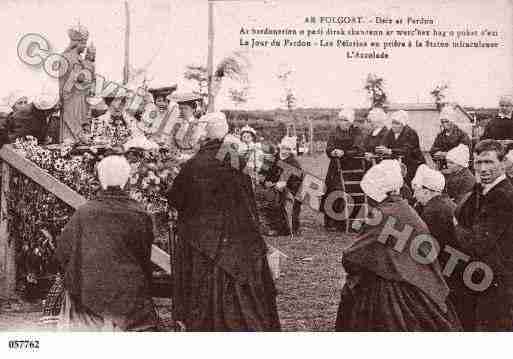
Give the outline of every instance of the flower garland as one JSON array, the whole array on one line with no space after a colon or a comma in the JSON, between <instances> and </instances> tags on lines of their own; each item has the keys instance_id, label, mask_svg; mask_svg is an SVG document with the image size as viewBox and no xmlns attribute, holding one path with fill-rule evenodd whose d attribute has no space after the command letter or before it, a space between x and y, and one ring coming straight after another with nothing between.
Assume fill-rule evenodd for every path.
<instances>
[{"instance_id":1,"label":"flower garland","mask_svg":"<svg viewBox=\"0 0 513 359\"><path fill-rule=\"evenodd\" d=\"M28 178L13 169L8 200L9 230L15 241L19 283L25 287L37 284L39 279L56 274L58 267L54 260L55 240L75 210ZM125 155L133 168L127 186L131 198L143 204L148 212L152 213L157 220L157 229L162 235L167 228L167 216L168 208L165 194L179 171L181 155L176 151L157 150L153 151L131 151ZM100 186L95 171L96 165L100 158L92 153L73 154L71 145L52 150L39 146L35 138L29 136L23 139L17 139L13 145L15 151L34 163L54 177L76 191L87 199L93 199ZM165 240L157 238L156 244L165 247Z\"/></svg>"}]
</instances>

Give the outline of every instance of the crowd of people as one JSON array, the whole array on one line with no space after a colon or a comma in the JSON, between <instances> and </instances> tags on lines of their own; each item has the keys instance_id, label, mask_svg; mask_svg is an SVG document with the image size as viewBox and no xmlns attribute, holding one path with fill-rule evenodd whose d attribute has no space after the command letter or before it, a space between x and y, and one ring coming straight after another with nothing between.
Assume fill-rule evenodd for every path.
<instances>
[{"instance_id":1,"label":"crowd of people","mask_svg":"<svg viewBox=\"0 0 513 359\"><path fill-rule=\"evenodd\" d=\"M513 330L513 249L510 240L513 235L513 186L510 178L513 156L508 140L513 140L513 98L502 97L498 116L489 122L481 139L472 139L454 122L454 112L449 106L440 111L440 130L429 153L439 166L430 168L419 145L419 134L409 125L408 113L402 110L388 114L381 108L372 108L366 118L357 118L353 109L342 109L327 142L326 153L330 161L320 208L325 213L325 230L332 232L353 232L358 237L344 253L342 263L347 275L335 324L336 331L408 331ZM177 328L193 331L279 331L280 324L276 303L276 289L267 256L269 248L263 236L300 236L302 171L295 138L286 135L276 147L259 142L257 131L246 125L236 135L230 133L225 114L216 112L198 116L198 97L192 94L172 95L176 87L148 90L142 112L128 110L125 94L109 95L103 100L109 108L91 117L91 98L85 106L80 92L61 92L60 96L44 94L30 102L23 96L16 97L1 132L2 145L29 134L48 144L48 116L61 109L61 138L87 144L92 138L119 139L124 148L174 146L187 156L167 195L168 204L177 212L176 244L172 253L173 313ZM131 171L129 163L120 152L105 157L96 167L101 189L97 197L76 210L57 241L57 256L63 276L54 286L45 305L45 314L55 316L62 327L69 329L120 330L160 330L159 320L151 294L152 273L151 248L154 238L152 218L124 192ZM94 60L94 55L81 59L88 33L80 28L70 32L69 58L79 63ZM157 122L150 114L178 116L181 120L168 130L166 122ZM338 190L346 194L332 201L330 195ZM294 169L293 174L284 173L287 167ZM484 289L477 285L490 279ZM483 263L478 269L473 263Z\"/></svg>"},{"instance_id":2,"label":"crowd of people","mask_svg":"<svg viewBox=\"0 0 513 359\"><path fill-rule=\"evenodd\" d=\"M347 232L347 222L359 239L344 253L343 266L348 274L335 324L336 330L429 330L508 330L513 328L511 286L513 269L508 240L513 230L509 220L513 212L513 189L508 176L513 160L513 151L508 151L509 142L502 136L508 125L513 127L511 98L501 98L500 115L488 124L480 141L474 141L454 123L454 111L447 107L440 112L440 130L429 153L436 161L438 168L428 168L419 144L419 135L408 124L408 112L400 111L388 114L380 108L371 109L366 118L356 118L353 110L346 108L339 112L337 124L328 139L326 153L330 161L320 208L325 214L325 228L331 232ZM301 170L295 138L285 136L276 148L259 142L256 130L247 125L231 135L224 113L210 113L196 119L197 98L191 95L171 97L173 89L155 90L150 101L161 112L168 111L175 99L180 116L188 125L173 129L173 137L183 142L174 144L190 154L168 194L168 202L178 213L177 243L173 273L174 318L181 328L193 331L280 330L280 324L276 306L276 290L267 259L268 248L263 236L300 235L301 201L297 198L303 177L291 174L283 178L284 163ZM87 328L126 330L159 330L159 323L151 295L151 244L154 240L151 221L146 213L123 193L130 167L122 155L105 157L98 165L98 174L102 187L98 197L77 210L58 240L57 256L63 272L60 301L48 312L61 313L63 306L72 307ZM467 261L483 261L493 272L493 281L483 292L471 290L465 282L469 280L463 266L456 265L448 276L445 269L451 257L441 249L437 259L427 264L418 261L407 251L399 253L382 239L389 218L393 218L396 232L407 226L414 235L430 234L442 249L448 246L464 254ZM48 116L58 109L58 98L43 94L30 103L22 96L14 102L2 137L6 143L26 134L47 142L44 126ZM144 113L137 117L125 111L125 97L105 98L110 108L82 129L81 140L96 133L112 137L107 129L118 126L129 131L128 143L137 131L147 134ZM333 218L326 209L328 194L340 190L354 196L351 206L346 205L345 196L330 204L335 214L347 211L345 219ZM379 225L370 225L359 216L366 205L366 215L378 209L382 219ZM237 149L221 160L217 155L226 142ZM415 239L413 234L404 244L407 249ZM241 165L234 169L233 156ZM179 131L188 132L188 136L177 136ZM469 168L473 161L475 175ZM430 251L420 248L425 256Z\"/></svg>"},{"instance_id":3,"label":"crowd of people","mask_svg":"<svg viewBox=\"0 0 513 359\"><path fill-rule=\"evenodd\" d=\"M336 182L331 188L339 188L344 181L355 180L352 171L344 172L340 168L354 168L355 161L365 157L368 167L355 192L364 192L368 198L371 213L363 225L353 227L358 236L354 244L343 253L343 265L348 275L342 293L336 324L336 331L507 331L513 329L511 286L512 263L510 253L513 207L511 178L506 174L511 172L513 153L508 147L512 138L504 137L505 129L513 129L513 98L504 96L500 101L499 116L488 123L482 138L473 141L453 123L451 109L442 110L440 116L441 131L436 138L430 152L437 160L438 168L431 168L426 165L419 147L418 135L408 126L407 113L402 111L390 114L391 129L383 129L387 117L381 109L371 110L368 117L371 134L360 137L365 121L355 121L344 111L339 114L340 124L330 139L327 151L331 161L326 183L329 192L329 181ZM484 263L480 270L469 271L464 262ZM355 198L352 212L343 220L352 221L359 207ZM473 162L475 175L469 170L470 154L469 146L473 146ZM419 245L419 239L428 234L432 241L426 246ZM326 221L327 228L331 229L333 219ZM460 256L454 262L456 252ZM403 191L406 186L412 191Z\"/></svg>"}]
</instances>

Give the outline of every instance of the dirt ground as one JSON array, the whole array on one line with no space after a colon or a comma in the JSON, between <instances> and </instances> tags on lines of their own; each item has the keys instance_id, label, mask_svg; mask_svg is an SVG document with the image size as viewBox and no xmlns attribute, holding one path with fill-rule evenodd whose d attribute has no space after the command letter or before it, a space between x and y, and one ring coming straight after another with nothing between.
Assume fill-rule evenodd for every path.
<instances>
[{"instance_id":1,"label":"dirt ground","mask_svg":"<svg viewBox=\"0 0 513 359\"><path fill-rule=\"evenodd\" d=\"M342 250L349 244L350 237L339 233L335 234L324 232L322 215L304 205L301 212L302 230L302 235L292 239L288 237L280 237L266 238L270 244L284 253L288 257L281 260L281 276L276 282L278 292L277 303L283 331L326 331L333 330L342 287L344 279L344 273L341 263ZM40 316L41 302L29 303L18 300L9 302L0 302L0 331L29 330L41 330L37 323ZM326 155L299 157L304 170L314 175L324 179L328 164ZM169 302L165 300L159 300L157 305L160 313L169 313Z\"/></svg>"}]
</instances>

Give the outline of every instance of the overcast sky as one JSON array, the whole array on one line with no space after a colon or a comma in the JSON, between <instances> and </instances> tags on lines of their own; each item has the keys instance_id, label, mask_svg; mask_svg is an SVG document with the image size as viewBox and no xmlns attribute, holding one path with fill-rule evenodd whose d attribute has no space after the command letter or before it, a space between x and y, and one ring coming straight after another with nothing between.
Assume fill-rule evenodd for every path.
<instances>
[{"instance_id":1,"label":"overcast sky","mask_svg":"<svg viewBox=\"0 0 513 359\"><path fill-rule=\"evenodd\" d=\"M500 36L495 39L502 44L498 49L434 49L392 50L388 60L348 60L343 49L310 48L249 50L247 55L251 63L249 77L252 89L251 98L245 108L274 108L279 106L284 90L276 75L283 68L293 68L293 84L300 106L337 107L341 105L367 106L367 97L362 89L367 73L372 72L384 77L390 98L393 102L431 102L429 93L438 82L449 82L452 98L463 105L482 106L496 106L499 94L512 92L513 76L513 9L511 0L482 1L472 0L443 1L439 0L387 1L354 1L316 0L234 1L215 2L215 61L232 52L241 49L239 42L241 26L252 28L305 28L304 19L309 16L364 16L367 20L377 16L405 17L409 16L435 19L436 25L401 26L405 29L412 28L458 30L497 30ZM67 29L79 21L89 29L90 37L97 49L97 72L112 80L122 80L124 37L124 9L122 0L25 0L1 0L0 17L3 30L0 34L0 45L4 50L0 98L17 88L33 94L51 82L42 70L29 67L17 58L17 43L24 34L34 32L43 35L52 45L55 52L60 52L68 45ZM158 0L136 1L130 2L132 26L131 62L134 67L147 67L154 86L177 83L180 91L189 91L193 87L182 79L186 64L205 64L207 55L207 17L208 5L206 0ZM227 83L218 98L218 108L233 108L225 91L233 85ZM365 25L358 28L377 28L377 25Z\"/></svg>"}]
</instances>

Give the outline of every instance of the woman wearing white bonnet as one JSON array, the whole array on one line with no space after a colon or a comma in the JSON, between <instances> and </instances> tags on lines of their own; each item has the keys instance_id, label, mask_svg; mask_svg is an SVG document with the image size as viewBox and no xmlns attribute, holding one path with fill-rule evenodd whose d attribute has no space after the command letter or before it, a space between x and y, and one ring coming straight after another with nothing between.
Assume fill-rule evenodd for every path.
<instances>
[{"instance_id":1,"label":"woman wearing white bonnet","mask_svg":"<svg viewBox=\"0 0 513 359\"><path fill-rule=\"evenodd\" d=\"M396 158L401 157L403 162L407 167L406 181L409 186L418 166L425 162L420 146L419 136L415 130L408 126L408 113L402 110L392 113L391 118L391 128L385 140L385 145L376 147L376 152L379 154Z\"/></svg>"},{"instance_id":2,"label":"woman wearing white bonnet","mask_svg":"<svg viewBox=\"0 0 513 359\"><path fill-rule=\"evenodd\" d=\"M168 203L178 211L178 239L176 246L174 277L174 319L182 323L188 331L274 331L280 329L275 297L276 291L267 260L267 246L259 231L258 215L250 177L239 168L234 167L240 161L231 161L230 155L238 156L238 152L225 147L224 140L228 132L228 126L225 115L218 112L205 115L205 140L196 154L183 165L168 194Z\"/></svg>"},{"instance_id":3,"label":"woman wearing white bonnet","mask_svg":"<svg viewBox=\"0 0 513 359\"><path fill-rule=\"evenodd\" d=\"M343 189L341 178L341 170L348 171L361 169L362 165L362 160L356 157L364 156L364 136L362 130L354 124L355 111L351 108L343 108L338 115L336 127L330 133L327 144L326 153L330 160L329 166L325 181L326 191L322 201L321 206L325 213L325 226L328 231L344 231L346 226L346 221L337 220L328 215L329 209L324 209L325 202L331 192ZM345 204L342 198L334 202L331 209L337 213L344 213L345 209ZM353 172L344 174L344 181L360 182L362 174ZM363 197L360 196L356 201L350 216L352 219L358 213ZM362 192L358 184L346 185L346 191L349 193L357 193Z\"/></svg>"},{"instance_id":4,"label":"woman wearing white bonnet","mask_svg":"<svg viewBox=\"0 0 513 359\"><path fill-rule=\"evenodd\" d=\"M469 158L470 156L469 149L465 144L461 144L447 152L446 158L447 168L442 171L446 179L446 191L450 198L455 201L458 205L465 195L465 194L471 191L476 183L475 177L469 169Z\"/></svg>"},{"instance_id":5,"label":"woman wearing white bonnet","mask_svg":"<svg viewBox=\"0 0 513 359\"><path fill-rule=\"evenodd\" d=\"M64 288L78 311L91 318L90 327L77 329L95 331L109 327L125 331L153 331L157 329L158 322L151 291L152 272L151 249L154 238L152 220L142 205L129 198L125 187L130 175L130 164L123 156L106 156L97 166L98 176L102 189L96 198L87 202L76 210L57 241L56 255L64 274Z\"/></svg>"},{"instance_id":6,"label":"woman wearing white bonnet","mask_svg":"<svg viewBox=\"0 0 513 359\"><path fill-rule=\"evenodd\" d=\"M385 145L385 140L389 130L386 125L387 120L387 116L382 108L376 107L370 110L367 117L372 131L368 136L366 136L364 144L367 158L376 153L376 147Z\"/></svg>"},{"instance_id":7,"label":"woman wearing white bonnet","mask_svg":"<svg viewBox=\"0 0 513 359\"><path fill-rule=\"evenodd\" d=\"M410 252L412 241L417 235L429 233L426 225L408 203L397 194L403 182L399 163L395 160L384 160L367 171L362 181L361 187L369 197L373 207L371 219L364 225L362 234L351 247L344 251L342 262L347 275L342 294L336 322L336 331L456 331L461 329L458 319L448 299L449 291L437 261L426 264L420 260L416 260ZM382 238L390 224L397 232L407 227L411 231L411 235L400 239L391 235ZM404 250L398 250L397 243L404 240Z\"/></svg>"},{"instance_id":8,"label":"woman wearing white bonnet","mask_svg":"<svg viewBox=\"0 0 513 359\"><path fill-rule=\"evenodd\" d=\"M440 161L440 168L445 168L445 162L444 160L448 151L461 144L469 146L471 142L470 137L454 123L456 115L455 110L450 106L445 106L440 113L439 117L441 130L436 137L430 151L431 156L435 159Z\"/></svg>"}]
</instances>

